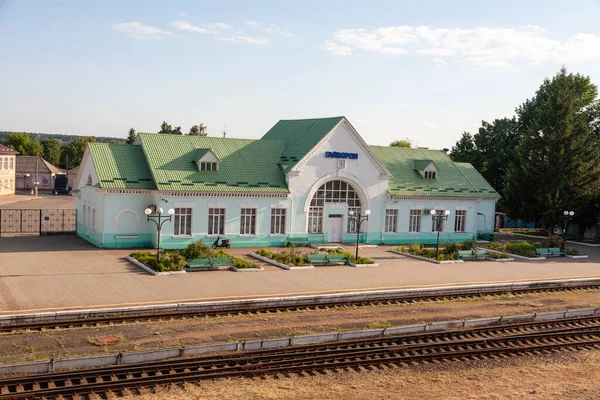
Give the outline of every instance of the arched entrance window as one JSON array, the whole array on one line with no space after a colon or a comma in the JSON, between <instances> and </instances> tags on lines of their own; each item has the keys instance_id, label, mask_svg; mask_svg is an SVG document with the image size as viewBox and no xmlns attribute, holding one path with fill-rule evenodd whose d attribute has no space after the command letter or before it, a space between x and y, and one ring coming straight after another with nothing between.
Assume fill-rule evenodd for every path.
<instances>
[{"instance_id":1,"label":"arched entrance window","mask_svg":"<svg viewBox=\"0 0 600 400\"><path fill-rule=\"evenodd\" d=\"M347 203L348 207L348 211L353 211L358 214L361 212L361 202L356 190L349 183L338 180L334 180L325 183L315 193L310 203L308 221L308 233L316 234L323 233L323 220L325 203ZM347 230L348 233L356 233L356 225L355 221L348 221Z\"/></svg>"}]
</instances>

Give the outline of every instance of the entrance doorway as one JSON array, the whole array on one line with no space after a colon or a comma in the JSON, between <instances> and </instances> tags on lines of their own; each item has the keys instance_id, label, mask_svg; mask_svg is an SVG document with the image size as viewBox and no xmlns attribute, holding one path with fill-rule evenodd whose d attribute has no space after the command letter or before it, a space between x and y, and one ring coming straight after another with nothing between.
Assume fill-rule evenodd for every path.
<instances>
[{"instance_id":1,"label":"entrance doorway","mask_svg":"<svg viewBox=\"0 0 600 400\"><path fill-rule=\"evenodd\" d=\"M328 242L341 242L343 238L343 214L330 214L328 217Z\"/></svg>"}]
</instances>

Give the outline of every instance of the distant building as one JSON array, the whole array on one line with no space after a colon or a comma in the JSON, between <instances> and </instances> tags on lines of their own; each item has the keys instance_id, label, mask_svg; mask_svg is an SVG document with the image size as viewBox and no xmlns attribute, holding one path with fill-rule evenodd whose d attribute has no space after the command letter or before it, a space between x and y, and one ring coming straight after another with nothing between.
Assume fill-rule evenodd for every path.
<instances>
[{"instance_id":1,"label":"distant building","mask_svg":"<svg viewBox=\"0 0 600 400\"><path fill-rule=\"evenodd\" d=\"M74 188L77 181L78 174L79 170L79 166L69 170L68 173L68 186L72 188Z\"/></svg>"},{"instance_id":2,"label":"distant building","mask_svg":"<svg viewBox=\"0 0 600 400\"><path fill-rule=\"evenodd\" d=\"M55 188L55 181L56 175L65 174L65 171L57 167L40 157L30 156L20 156L16 158L16 186L17 190L27 190L35 188L36 176L39 182L39 190L51 190Z\"/></svg>"},{"instance_id":3,"label":"distant building","mask_svg":"<svg viewBox=\"0 0 600 400\"><path fill-rule=\"evenodd\" d=\"M16 163L15 158L20 153L10 148L0 144L0 196L7 196L15 194L15 167Z\"/></svg>"},{"instance_id":4,"label":"distant building","mask_svg":"<svg viewBox=\"0 0 600 400\"><path fill-rule=\"evenodd\" d=\"M219 236L230 238L233 246L284 246L290 238L315 243L356 241L358 228L353 216L370 211L368 222L361 225L358 240L373 244L436 243L438 225L432 219L432 210L448 216L440 227L442 241L463 241L493 230L495 204L500 196L470 164L453 162L443 150L368 146L345 117L330 118L280 121L259 140L160 134L139 134L134 145L90 143L85 151L76 183L77 234L98 246L110 248L156 246L155 225L147 220L145 212L162 209L165 215L172 213L172 219L162 227L160 245L165 248L181 248L198 239L211 243Z\"/></svg>"}]
</instances>

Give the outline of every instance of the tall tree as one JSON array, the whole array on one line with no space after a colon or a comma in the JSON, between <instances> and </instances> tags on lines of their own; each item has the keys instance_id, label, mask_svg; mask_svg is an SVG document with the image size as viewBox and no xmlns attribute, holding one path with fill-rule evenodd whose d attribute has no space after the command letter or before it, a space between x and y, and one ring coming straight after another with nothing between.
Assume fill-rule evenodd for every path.
<instances>
[{"instance_id":1,"label":"tall tree","mask_svg":"<svg viewBox=\"0 0 600 400\"><path fill-rule=\"evenodd\" d=\"M157 133L164 134L170 134L172 131L172 126L170 125L165 121L163 121L162 125L161 123L160 131Z\"/></svg>"},{"instance_id":2,"label":"tall tree","mask_svg":"<svg viewBox=\"0 0 600 400\"><path fill-rule=\"evenodd\" d=\"M181 135L183 134L180 126L179 126L175 128L169 133L174 134Z\"/></svg>"},{"instance_id":3,"label":"tall tree","mask_svg":"<svg viewBox=\"0 0 600 400\"><path fill-rule=\"evenodd\" d=\"M191 127L189 131L189 135L202 136L207 136L207 127L202 123L198 124L200 125L195 125Z\"/></svg>"},{"instance_id":4,"label":"tall tree","mask_svg":"<svg viewBox=\"0 0 600 400\"><path fill-rule=\"evenodd\" d=\"M71 169L79 165L80 165L83 155L88 143L97 141L94 137L79 137L74 140L68 143L63 146L63 159L68 155L69 163L69 169Z\"/></svg>"},{"instance_id":5,"label":"tall tree","mask_svg":"<svg viewBox=\"0 0 600 400\"><path fill-rule=\"evenodd\" d=\"M133 127L129 129L128 134L126 141L127 144L133 144L136 138L136 132L134 128Z\"/></svg>"},{"instance_id":6,"label":"tall tree","mask_svg":"<svg viewBox=\"0 0 600 400\"><path fill-rule=\"evenodd\" d=\"M506 210L509 216L514 219L521 218L538 221L547 228L551 229L558 224L563 210L573 210L578 211L588 206L591 199L600 196L600 153L593 126L596 116L589 112L597 102L597 87L591 83L589 77L567 73L563 67L558 74L551 79L546 79L534 96L516 110L519 118L518 127L521 133L520 143L517 152L518 157L509 167L505 186Z\"/></svg>"},{"instance_id":7,"label":"tall tree","mask_svg":"<svg viewBox=\"0 0 600 400\"><path fill-rule=\"evenodd\" d=\"M31 139L29 135L25 133L14 133L9 135L5 142L6 145L17 151L22 155L32 155L29 152L31 148Z\"/></svg>"},{"instance_id":8,"label":"tall tree","mask_svg":"<svg viewBox=\"0 0 600 400\"><path fill-rule=\"evenodd\" d=\"M450 155L451 159L456 162L467 162L472 164L476 168L478 168L477 164L477 160L478 156L473 136L468 132L463 132L460 140L456 142L455 146L452 147Z\"/></svg>"},{"instance_id":9,"label":"tall tree","mask_svg":"<svg viewBox=\"0 0 600 400\"><path fill-rule=\"evenodd\" d=\"M59 165L61 158L62 151L61 147L62 143L59 139L44 139L40 142L43 148L43 158L49 162L54 165Z\"/></svg>"},{"instance_id":10,"label":"tall tree","mask_svg":"<svg viewBox=\"0 0 600 400\"><path fill-rule=\"evenodd\" d=\"M400 140L395 140L392 142L391 142L389 146L391 147L410 148L412 147L412 143L407 137L406 139Z\"/></svg>"}]
</instances>

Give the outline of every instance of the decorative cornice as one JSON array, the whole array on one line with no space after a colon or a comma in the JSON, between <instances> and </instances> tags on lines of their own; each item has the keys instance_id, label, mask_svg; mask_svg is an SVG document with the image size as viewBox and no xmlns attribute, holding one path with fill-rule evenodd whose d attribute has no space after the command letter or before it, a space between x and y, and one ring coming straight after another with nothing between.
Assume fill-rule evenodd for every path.
<instances>
[{"instance_id":1,"label":"decorative cornice","mask_svg":"<svg viewBox=\"0 0 600 400\"><path fill-rule=\"evenodd\" d=\"M389 194L389 200L429 200L438 201L442 200L453 201L478 201L487 200L496 202L499 198L475 197L453 197L431 196L415 196L397 195Z\"/></svg>"},{"instance_id":2,"label":"decorative cornice","mask_svg":"<svg viewBox=\"0 0 600 400\"><path fill-rule=\"evenodd\" d=\"M188 192L166 191L162 191L143 189L128 189L106 188L100 190L107 194L118 195L155 195L175 197L236 197L247 198L251 197L256 198L287 198L290 193L273 193L251 192Z\"/></svg>"}]
</instances>

